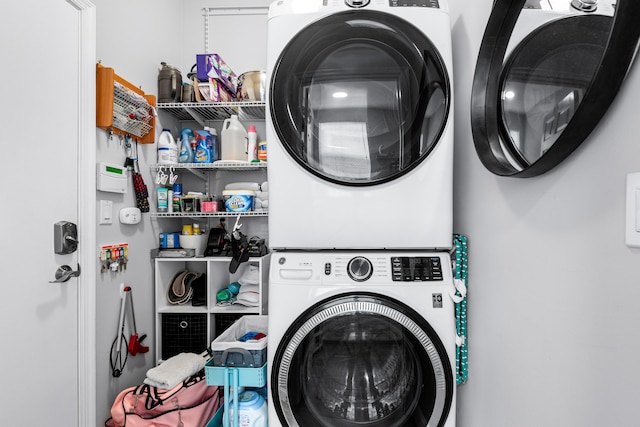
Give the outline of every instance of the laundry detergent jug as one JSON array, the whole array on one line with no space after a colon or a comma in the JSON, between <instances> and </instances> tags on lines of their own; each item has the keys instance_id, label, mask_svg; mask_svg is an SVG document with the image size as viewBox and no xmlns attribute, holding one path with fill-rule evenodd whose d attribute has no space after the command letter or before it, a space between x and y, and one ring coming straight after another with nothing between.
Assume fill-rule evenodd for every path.
<instances>
[{"instance_id":1,"label":"laundry detergent jug","mask_svg":"<svg viewBox=\"0 0 640 427\"><path fill-rule=\"evenodd\" d=\"M164 129L160 135L158 140L157 155L157 163L162 164L169 164L178 163L178 159L179 151L178 146L171 133L170 129Z\"/></svg>"},{"instance_id":2,"label":"laundry detergent jug","mask_svg":"<svg viewBox=\"0 0 640 427\"><path fill-rule=\"evenodd\" d=\"M226 160L247 161L247 149L246 151L248 135L246 130L240 122L237 115L232 115L231 118L224 120L223 127L221 133L221 151L220 155L222 160Z\"/></svg>"},{"instance_id":3,"label":"laundry detergent jug","mask_svg":"<svg viewBox=\"0 0 640 427\"><path fill-rule=\"evenodd\" d=\"M238 395L238 427L267 427L268 423L268 412L266 401L260 394L255 391L244 391ZM233 419L233 405L230 404L231 419Z\"/></svg>"},{"instance_id":4,"label":"laundry detergent jug","mask_svg":"<svg viewBox=\"0 0 640 427\"><path fill-rule=\"evenodd\" d=\"M180 135L180 142L179 163L194 163L194 153L191 147L191 140L194 136L192 129L188 128L182 128Z\"/></svg>"}]
</instances>

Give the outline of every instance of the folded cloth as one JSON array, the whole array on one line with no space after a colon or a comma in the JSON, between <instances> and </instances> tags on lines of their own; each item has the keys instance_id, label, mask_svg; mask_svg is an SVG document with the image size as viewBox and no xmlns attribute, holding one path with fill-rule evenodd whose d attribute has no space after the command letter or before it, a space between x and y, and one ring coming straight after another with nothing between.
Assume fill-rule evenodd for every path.
<instances>
[{"instance_id":1,"label":"folded cloth","mask_svg":"<svg viewBox=\"0 0 640 427\"><path fill-rule=\"evenodd\" d=\"M264 201L264 200L268 200L268 192L264 191L258 191L257 193L256 191L256 196L259 200Z\"/></svg>"},{"instance_id":2,"label":"folded cloth","mask_svg":"<svg viewBox=\"0 0 640 427\"><path fill-rule=\"evenodd\" d=\"M233 183L230 183L226 185L225 184L225 189L228 190L245 190L260 191L260 184L256 182L237 182Z\"/></svg>"},{"instance_id":3,"label":"folded cloth","mask_svg":"<svg viewBox=\"0 0 640 427\"><path fill-rule=\"evenodd\" d=\"M259 269L257 265L249 264L245 269L242 274L238 281L241 285L254 284L258 284L260 277L260 273Z\"/></svg>"},{"instance_id":4,"label":"folded cloth","mask_svg":"<svg viewBox=\"0 0 640 427\"><path fill-rule=\"evenodd\" d=\"M268 207L268 200L263 200L262 203L262 207L263 209L267 209Z\"/></svg>"},{"instance_id":5,"label":"folded cloth","mask_svg":"<svg viewBox=\"0 0 640 427\"><path fill-rule=\"evenodd\" d=\"M265 181L261 183L260 187L261 191L266 192L268 192L268 181Z\"/></svg>"},{"instance_id":6,"label":"folded cloth","mask_svg":"<svg viewBox=\"0 0 640 427\"><path fill-rule=\"evenodd\" d=\"M247 306L255 307L259 305L259 293L250 291L251 292L241 292L237 295L235 303Z\"/></svg>"},{"instance_id":7,"label":"folded cloth","mask_svg":"<svg viewBox=\"0 0 640 427\"><path fill-rule=\"evenodd\" d=\"M193 353L181 353L168 359L159 365L148 370L144 381L145 383L159 388L170 389L174 387L199 371L203 368L206 362L205 358L200 355Z\"/></svg>"},{"instance_id":8,"label":"folded cloth","mask_svg":"<svg viewBox=\"0 0 640 427\"><path fill-rule=\"evenodd\" d=\"M239 290L238 293L251 292L259 293L259 286L256 284L244 284L242 285L241 285Z\"/></svg>"}]
</instances>

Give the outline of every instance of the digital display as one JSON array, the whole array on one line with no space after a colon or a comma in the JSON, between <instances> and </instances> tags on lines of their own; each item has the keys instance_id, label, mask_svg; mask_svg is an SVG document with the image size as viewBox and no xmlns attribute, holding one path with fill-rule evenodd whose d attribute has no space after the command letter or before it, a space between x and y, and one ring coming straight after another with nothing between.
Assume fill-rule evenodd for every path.
<instances>
[{"instance_id":1,"label":"digital display","mask_svg":"<svg viewBox=\"0 0 640 427\"><path fill-rule=\"evenodd\" d=\"M439 8L438 0L389 0L389 5L392 7L422 7Z\"/></svg>"},{"instance_id":2,"label":"digital display","mask_svg":"<svg viewBox=\"0 0 640 427\"><path fill-rule=\"evenodd\" d=\"M439 257L395 257L391 259L392 277L393 281L439 281L443 280L441 262Z\"/></svg>"},{"instance_id":3,"label":"digital display","mask_svg":"<svg viewBox=\"0 0 640 427\"><path fill-rule=\"evenodd\" d=\"M122 169L110 166L106 166L106 172L108 172L117 174L121 175L123 174L123 170Z\"/></svg>"}]
</instances>

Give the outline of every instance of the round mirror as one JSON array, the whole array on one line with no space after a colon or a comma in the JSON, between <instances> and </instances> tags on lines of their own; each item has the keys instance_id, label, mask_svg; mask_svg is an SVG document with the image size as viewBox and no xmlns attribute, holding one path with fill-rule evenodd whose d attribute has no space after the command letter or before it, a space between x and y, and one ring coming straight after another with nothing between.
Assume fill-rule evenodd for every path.
<instances>
[{"instance_id":1,"label":"round mirror","mask_svg":"<svg viewBox=\"0 0 640 427\"><path fill-rule=\"evenodd\" d=\"M632 22L640 13L640 3L627 0L620 1L570 0L497 0L492 10L479 53L473 84L471 114L474 143L480 159L487 169L496 175L519 177L536 176L546 172L561 162L578 147L596 126L617 94L634 57L640 32L640 26Z\"/></svg>"}]
</instances>

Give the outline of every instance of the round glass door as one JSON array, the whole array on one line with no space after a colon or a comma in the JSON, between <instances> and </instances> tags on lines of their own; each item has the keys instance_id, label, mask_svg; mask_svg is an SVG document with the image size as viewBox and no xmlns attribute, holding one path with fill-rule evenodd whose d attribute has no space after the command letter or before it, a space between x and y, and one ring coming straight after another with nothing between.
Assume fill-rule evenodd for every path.
<instances>
[{"instance_id":1,"label":"round glass door","mask_svg":"<svg viewBox=\"0 0 640 427\"><path fill-rule=\"evenodd\" d=\"M399 302L379 295L361 293L338 296L319 303L307 310L290 328L277 350L272 367L271 388L275 407L283 425L306 427L344 427L361 426L407 427L442 426L447 418L453 394L453 376L446 351L430 325L414 311Z\"/></svg>"},{"instance_id":2,"label":"round glass door","mask_svg":"<svg viewBox=\"0 0 640 427\"><path fill-rule=\"evenodd\" d=\"M417 28L400 18L380 12L358 10L333 14L308 26L297 34L284 49L273 70L270 86L270 112L275 131L287 152L309 172L328 181L344 185L362 186L378 184L392 180L410 171L426 158L437 143L444 129L449 112L450 86L444 63L433 43Z\"/></svg>"}]
</instances>

